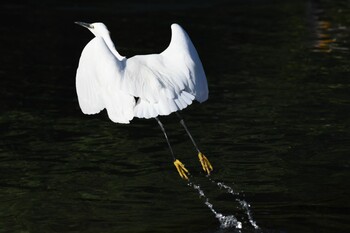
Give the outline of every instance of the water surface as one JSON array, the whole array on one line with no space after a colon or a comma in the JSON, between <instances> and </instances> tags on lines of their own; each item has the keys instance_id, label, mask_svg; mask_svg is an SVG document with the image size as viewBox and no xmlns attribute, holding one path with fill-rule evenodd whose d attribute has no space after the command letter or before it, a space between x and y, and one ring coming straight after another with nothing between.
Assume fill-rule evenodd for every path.
<instances>
[{"instance_id":1,"label":"water surface","mask_svg":"<svg viewBox=\"0 0 350 233\"><path fill-rule=\"evenodd\" d=\"M171 1L167 3L135 1L103 2L85 2L49 1L45 4L35 2L25 4L18 2L2 3L0 10L3 24L0 39L3 46L0 73L0 201L0 232L238 232L256 232L237 199L249 202L252 216L260 228L257 232L349 232L349 154L350 150L349 119L349 57L349 19L350 7L347 1L258 1ZM81 51L92 36L89 32L75 25L74 21L103 21L109 27L118 50L126 56L161 52L170 41L170 23L177 22L188 31L202 59L209 83L210 97L206 103L192 105L182 113L198 145L211 161L215 169L210 180L202 174L195 150L175 116L162 117L176 154L192 172L192 186L181 180L174 167L161 131L154 120L135 119L130 125L113 124L104 113L93 116L83 115L79 108L75 91L75 72ZM231 226L223 230L219 221L205 203L207 198L217 212L227 216L233 216L243 223L240 231ZM223 182L234 190L234 196L216 183ZM206 197L201 196L193 184L199 185Z\"/></svg>"}]
</instances>

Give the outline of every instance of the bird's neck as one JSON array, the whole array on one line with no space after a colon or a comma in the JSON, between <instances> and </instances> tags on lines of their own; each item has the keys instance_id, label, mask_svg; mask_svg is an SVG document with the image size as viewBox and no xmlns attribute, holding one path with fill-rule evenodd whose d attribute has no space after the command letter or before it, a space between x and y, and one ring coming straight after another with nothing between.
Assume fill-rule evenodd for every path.
<instances>
[{"instance_id":1,"label":"bird's neck","mask_svg":"<svg viewBox=\"0 0 350 233\"><path fill-rule=\"evenodd\" d=\"M125 59L125 57L120 55L116 49L114 44L111 39L109 35L105 36L102 37L105 42L110 50L117 58L117 59L121 61Z\"/></svg>"}]
</instances>

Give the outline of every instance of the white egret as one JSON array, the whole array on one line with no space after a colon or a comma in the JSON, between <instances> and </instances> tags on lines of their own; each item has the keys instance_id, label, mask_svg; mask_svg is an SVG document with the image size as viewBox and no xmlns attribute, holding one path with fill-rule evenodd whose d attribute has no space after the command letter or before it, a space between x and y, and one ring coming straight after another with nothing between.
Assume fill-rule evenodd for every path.
<instances>
[{"instance_id":1,"label":"white egret","mask_svg":"<svg viewBox=\"0 0 350 233\"><path fill-rule=\"evenodd\" d=\"M196 50L187 33L177 24L171 24L172 37L169 46L160 54L139 55L127 58L119 54L112 41L108 29L104 24L99 22L90 24L81 22L76 23L90 30L95 36L84 48L81 55L76 75L76 87L80 108L84 114L96 114L106 108L109 118L116 123L129 123L134 117L143 118L155 118L164 134L178 172L182 178L187 179L189 172L185 167L175 156L164 128L158 117L160 115L168 115L176 111L182 125L189 136L198 153L198 157L205 172L209 174L213 169L207 158L201 153L178 112L188 106L195 100L202 102L208 99L208 88L205 73Z\"/></svg>"}]
</instances>

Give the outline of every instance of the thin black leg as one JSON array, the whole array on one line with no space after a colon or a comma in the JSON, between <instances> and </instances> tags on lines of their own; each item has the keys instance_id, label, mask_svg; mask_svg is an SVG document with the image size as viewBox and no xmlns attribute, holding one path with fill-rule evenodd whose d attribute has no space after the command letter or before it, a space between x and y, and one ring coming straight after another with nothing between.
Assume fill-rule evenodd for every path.
<instances>
[{"instance_id":1,"label":"thin black leg","mask_svg":"<svg viewBox=\"0 0 350 233\"><path fill-rule=\"evenodd\" d=\"M163 125L159 119L157 118L159 117L155 117L155 118L157 121L160 127L164 134L166 140L169 147L169 149L173 158L174 162L176 159L175 157L170 143L165 130Z\"/></svg>"},{"instance_id":2,"label":"thin black leg","mask_svg":"<svg viewBox=\"0 0 350 233\"><path fill-rule=\"evenodd\" d=\"M198 152L200 152L197 145L189 131L181 115L177 112L176 113L180 120L180 123L184 128L191 140L194 146Z\"/></svg>"}]
</instances>

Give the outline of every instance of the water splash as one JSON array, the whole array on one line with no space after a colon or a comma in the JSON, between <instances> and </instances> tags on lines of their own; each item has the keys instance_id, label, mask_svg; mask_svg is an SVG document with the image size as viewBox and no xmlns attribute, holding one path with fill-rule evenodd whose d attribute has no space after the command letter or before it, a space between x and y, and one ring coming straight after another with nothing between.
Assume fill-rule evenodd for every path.
<instances>
[{"instance_id":1,"label":"water splash","mask_svg":"<svg viewBox=\"0 0 350 233\"><path fill-rule=\"evenodd\" d=\"M210 182L211 180L212 182L217 184L217 185L220 189L223 188L227 190L227 192L233 195L237 195L238 197L239 193L240 192L234 192L233 188L230 188L232 187L226 185L222 182L217 182L209 178Z\"/></svg>"},{"instance_id":2,"label":"water splash","mask_svg":"<svg viewBox=\"0 0 350 233\"><path fill-rule=\"evenodd\" d=\"M253 220L252 214L250 208L250 204L248 203L244 200L236 199L240 204L243 209L244 209L248 219L250 223L255 229L259 229L259 226L255 223L257 222Z\"/></svg>"},{"instance_id":3,"label":"water splash","mask_svg":"<svg viewBox=\"0 0 350 233\"><path fill-rule=\"evenodd\" d=\"M209 178L209 180L216 184L220 189L224 188L227 192L228 193L236 197L236 198L236 200L240 205L241 208L246 214L250 224L256 229L259 229L259 227L254 219L253 219L251 210L250 209L250 204L244 200L242 200L239 198L237 198L240 194L239 192L234 192L233 188L227 185L226 185L222 182L217 182Z\"/></svg>"},{"instance_id":4,"label":"water splash","mask_svg":"<svg viewBox=\"0 0 350 233\"><path fill-rule=\"evenodd\" d=\"M214 208L212 203L209 202L209 198L207 198L200 186L190 182L189 181L188 185L198 191L200 197L205 199L205 204L211 211L219 221L220 223L220 227L223 229L235 227L237 229L242 229L242 223L239 221L237 219L234 215L230 215L226 216L221 213L217 212Z\"/></svg>"}]
</instances>

